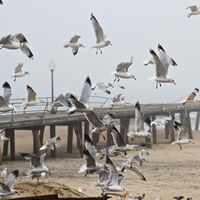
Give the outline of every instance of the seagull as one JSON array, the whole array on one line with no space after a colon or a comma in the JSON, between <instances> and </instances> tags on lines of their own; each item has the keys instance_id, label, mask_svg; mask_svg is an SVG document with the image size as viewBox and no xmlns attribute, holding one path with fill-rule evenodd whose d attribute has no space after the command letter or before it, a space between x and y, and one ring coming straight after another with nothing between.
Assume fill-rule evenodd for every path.
<instances>
[{"instance_id":1,"label":"seagull","mask_svg":"<svg viewBox=\"0 0 200 200\"><path fill-rule=\"evenodd\" d=\"M67 92L66 97L70 102L70 103L74 106L67 111L70 113L72 113L76 111L79 112L85 112L94 110L93 108L88 105L90 96L91 94L92 88L91 81L88 75L85 80L84 85L82 89L80 97L77 99L74 94L68 93Z\"/></svg>"},{"instance_id":2,"label":"seagull","mask_svg":"<svg viewBox=\"0 0 200 200\"><path fill-rule=\"evenodd\" d=\"M112 103L110 105L112 109L114 106L125 106L129 104L126 102L124 97L120 97L123 95L121 93L119 94L112 99Z\"/></svg>"},{"instance_id":3,"label":"seagull","mask_svg":"<svg viewBox=\"0 0 200 200\"><path fill-rule=\"evenodd\" d=\"M45 151L46 153L47 149L51 149L53 152L56 148L61 147L60 140L61 142L61 138L59 136L55 136L57 137L50 138L44 145L40 147L39 151L41 152Z\"/></svg>"},{"instance_id":4,"label":"seagull","mask_svg":"<svg viewBox=\"0 0 200 200\"><path fill-rule=\"evenodd\" d=\"M134 198L136 200L143 200L145 197L145 193L143 194L140 196L140 195Z\"/></svg>"},{"instance_id":5,"label":"seagull","mask_svg":"<svg viewBox=\"0 0 200 200\"><path fill-rule=\"evenodd\" d=\"M0 169L0 178L3 179L4 182L4 179L7 175L7 169L8 171L7 167L3 167L5 168Z\"/></svg>"},{"instance_id":6,"label":"seagull","mask_svg":"<svg viewBox=\"0 0 200 200\"><path fill-rule=\"evenodd\" d=\"M102 55L102 51L101 48L105 47L109 45L113 46L112 45L111 42L108 40L106 40L106 36L105 36L102 28L96 18L93 14L92 12L91 15L91 20L94 30L96 37L96 42L98 44L90 48L95 48L97 49L96 54L98 54L98 49Z\"/></svg>"},{"instance_id":7,"label":"seagull","mask_svg":"<svg viewBox=\"0 0 200 200\"><path fill-rule=\"evenodd\" d=\"M110 95L111 94L110 90L108 90L109 87L113 87L111 88L115 87L110 83L103 82L100 82L96 83L96 84L92 86L92 90L95 90L97 87L100 91L101 90L105 92Z\"/></svg>"},{"instance_id":8,"label":"seagull","mask_svg":"<svg viewBox=\"0 0 200 200\"><path fill-rule=\"evenodd\" d=\"M158 54L161 61L164 66L166 74L168 73L168 69L169 65L176 66L177 66L177 64L171 57L166 54L166 52L163 47L159 44L158 45Z\"/></svg>"},{"instance_id":9,"label":"seagull","mask_svg":"<svg viewBox=\"0 0 200 200\"><path fill-rule=\"evenodd\" d=\"M165 116L160 118L156 118L156 119L152 121L150 125L153 126L151 125L161 126L165 126L169 121L173 121L175 119L174 115L170 116Z\"/></svg>"},{"instance_id":10,"label":"seagull","mask_svg":"<svg viewBox=\"0 0 200 200\"><path fill-rule=\"evenodd\" d=\"M176 196L178 197L173 197L174 199L179 200L183 199L185 197L183 196Z\"/></svg>"},{"instance_id":11,"label":"seagull","mask_svg":"<svg viewBox=\"0 0 200 200\"><path fill-rule=\"evenodd\" d=\"M182 150L182 146L180 145L184 144L193 143L193 141L192 140L187 138L186 135L186 134L188 131L187 127L176 121L174 121L174 127L176 131L178 136L177 137L176 141L172 142L171 145L178 144L180 148L180 150Z\"/></svg>"},{"instance_id":12,"label":"seagull","mask_svg":"<svg viewBox=\"0 0 200 200\"><path fill-rule=\"evenodd\" d=\"M39 183L39 178L41 177L45 177L47 173L51 175L50 171L46 165L44 164L44 160L46 156L46 153L44 153L40 155L25 153L21 153L19 154L27 160L30 160L30 165L31 169L26 172L26 177L32 177L32 179L36 178L38 183Z\"/></svg>"},{"instance_id":13,"label":"seagull","mask_svg":"<svg viewBox=\"0 0 200 200\"><path fill-rule=\"evenodd\" d=\"M72 108L72 106L69 100L62 94L60 94L50 105L48 109L48 111L49 109L51 114L56 114L58 106L59 107L64 107L64 106L68 108L68 111L71 106Z\"/></svg>"},{"instance_id":14,"label":"seagull","mask_svg":"<svg viewBox=\"0 0 200 200\"><path fill-rule=\"evenodd\" d=\"M22 105L25 112L25 109L29 106L33 106L41 102L44 102L38 99L36 99L36 92L32 89L33 88L28 85L27 86L27 87L28 96L27 100L24 101Z\"/></svg>"},{"instance_id":15,"label":"seagull","mask_svg":"<svg viewBox=\"0 0 200 200\"><path fill-rule=\"evenodd\" d=\"M144 149L143 149L140 151L130 159L126 162L130 163L130 167L132 167L133 162L135 162L135 161L139 163L142 168L143 161L144 163L145 161L148 162L146 159L146 156L150 155L149 152L148 152Z\"/></svg>"},{"instance_id":16,"label":"seagull","mask_svg":"<svg viewBox=\"0 0 200 200\"><path fill-rule=\"evenodd\" d=\"M84 140L84 145L85 147L88 151L92 157L93 158L96 160L97 150L93 142L87 133L86 135L85 133Z\"/></svg>"},{"instance_id":17,"label":"seagull","mask_svg":"<svg viewBox=\"0 0 200 200\"><path fill-rule=\"evenodd\" d=\"M185 104L196 103L200 101L196 99L197 93L199 93L199 89L197 88L195 88L192 92L192 93L188 95L186 99L184 100L182 104L185 105Z\"/></svg>"},{"instance_id":18,"label":"seagull","mask_svg":"<svg viewBox=\"0 0 200 200\"><path fill-rule=\"evenodd\" d=\"M116 70L112 73L115 77L114 81L118 80L119 83L120 79L121 78L128 79L132 78L136 80L135 76L132 73L128 72L128 68L132 65L133 61L133 57L132 56L130 62L122 62L119 64L117 66Z\"/></svg>"},{"instance_id":19,"label":"seagull","mask_svg":"<svg viewBox=\"0 0 200 200\"><path fill-rule=\"evenodd\" d=\"M193 5L188 7L185 9L190 9L190 13L187 14L187 16L188 18L193 15L199 15L200 13L200 8L198 7L196 6L198 5Z\"/></svg>"},{"instance_id":20,"label":"seagull","mask_svg":"<svg viewBox=\"0 0 200 200\"><path fill-rule=\"evenodd\" d=\"M0 96L0 112L8 112L10 111L15 112L15 108L14 106L10 104L10 98L12 94L10 84L7 82L6 81L3 85L4 92L3 96Z\"/></svg>"},{"instance_id":21,"label":"seagull","mask_svg":"<svg viewBox=\"0 0 200 200\"><path fill-rule=\"evenodd\" d=\"M16 81L16 77L22 77L28 74L30 74L30 73L26 71L22 71L23 63L18 63L18 64L15 69L15 71L12 77L14 78L14 81Z\"/></svg>"},{"instance_id":22,"label":"seagull","mask_svg":"<svg viewBox=\"0 0 200 200\"><path fill-rule=\"evenodd\" d=\"M80 47L86 47L84 45L78 42L79 38L80 38L82 37L78 35L74 35L70 40L70 41L63 46L66 48L70 47L72 50L73 55L75 56L77 54Z\"/></svg>"},{"instance_id":23,"label":"seagull","mask_svg":"<svg viewBox=\"0 0 200 200\"><path fill-rule=\"evenodd\" d=\"M135 107L135 131L129 131L127 134L127 136L131 138L140 137L151 137L151 134L150 119L144 119L143 113L141 111L139 102L136 102Z\"/></svg>"},{"instance_id":24,"label":"seagull","mask_svg":"<svg viewBox=\"0 0 200 200\"><path fill-rule=\"evenodd\" d=\"M156 78L154 79L156 82L156 90L158 87L158 82L160 86L161 88L161 83L174 83L172 84L176 85L175 81L172 79L167 77L167 75L166 70L164 65L160 59L157 55L154 50L150 49L149 51L152 56L153 60L154 65L155 63L156 71Z\"/></svg>"},{"instance_id":25,"label":"seagull","mask_svg":"<svg viewBox=\"0 0 200 200\"><path fill-rule=\"evenodd\" d=\"M13 195L17 193L19 196L19 192L17 190L13 189L13 185L15 181L19 174L19 171L17 170L13 170L15 171L12 171L9 175L7 179L4 183L0 182L0 195L2 198L6 198L5 197Z\"/></svg>"},{"instance_id":26,"label":"seagull","mask_svg":"<svg viewBox=\"0 0 200 200\"><path fill-rule=\"evenodd\" d=\"M19 49L26 55L30 58L33 59L33 55L30 49L28 48L27 43L28 43L26 38L25 37L22 33L17 33L13 35L10 34L5 36L0 39L0 48L5 48L13 50Z\"/></svg>"}]
</instances>

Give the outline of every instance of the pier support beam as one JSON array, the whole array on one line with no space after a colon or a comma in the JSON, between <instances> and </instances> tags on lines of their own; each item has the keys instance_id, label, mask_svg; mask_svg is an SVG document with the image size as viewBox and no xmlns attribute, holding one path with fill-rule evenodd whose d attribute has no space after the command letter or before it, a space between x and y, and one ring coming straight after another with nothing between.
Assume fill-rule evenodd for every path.
<instances>
[{"instance_id":1,"label":"pier support beam","mask_svg":"<svg viewBox=\"0 0 200 200\"><path fill-rule=\"evenodd\" d=\"M80 122L74 122L74 130L77 137L77 146L79 149L79 151L82 158L83 156L83 148L82 133L82 121L78 121Z\"/></svg>"},{"instance_id":2,"label":"pier support beam","mask_svg":"<svg viewBox=\"0 0 200 200\"><path fill-rule=\"evenodd\" d=\"M72 153L73 149L73 122L71 122L68 124L68 128L67 141L67 153Z\"/></svg>"},{"instance_id":3,"label":"pier support beam","mask_svg":"<svg viewBox=\"0 0 200 200\"><path fill-rule=\"evenodd\" d=\"M40 134L38 129L34 129L32 130L33 140L33 152L34 154L38 154L39 150L40 146L41 148L40 139Z\"/></svg>"},{"instance_id":4,"label":"pier support beam","mask_svg":"<svg viewBox=\"0 0 200 200\"><path fill-rule=\"evenodd\" d=\"M180 112L180 122L185 126L188 128L188 137L191 139L193 139L192 128L191 127L190 112L186 110L184 111L186 112Z\"/></svg>"},{"instance_id":5,"label":"pier support beam","mask_svg":"<svg viewBox=\"0 0 200 200\"><path fill-rule=\"evenodd\" d=\"M198 131L199 127L200 115L200 111L197 111L197 113L195 125L195 131Z\"/></svg>"},{"instance_id":6,"label":"pier support beam","mask_svg":"<svg viewBox=\"0 0 200 200\"><path fill-rule=\"evenodd\" d=\"M122 135L126 143L128 143L128 138L127 133L129 129L130 118L126 117L122 117L124 118L120 118L120 132Z\"/></svg>"}]
</instances>

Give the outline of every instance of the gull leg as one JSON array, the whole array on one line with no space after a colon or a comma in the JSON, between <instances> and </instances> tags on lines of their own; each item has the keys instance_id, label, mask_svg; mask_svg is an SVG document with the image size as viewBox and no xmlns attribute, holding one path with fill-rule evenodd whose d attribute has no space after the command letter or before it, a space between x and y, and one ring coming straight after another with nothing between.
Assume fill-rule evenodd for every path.
<instances>
[{"instance_id":1,"label":"gull leg","mask_svg":"<svg viewBox=\"0 0 200 200\"><path fill-rule=\"evenodd\" d=\"M15 76L14 81L16 81L16 77Z\"/></svg>"},{"instance_id":2,"label":"gull leg","mask_svg":"<svg viewBox=\"0 0 200 200\"><path fill-rule=\"evenodd\" d=\"M98 53L98 47L96 53L97 55Z\"/></svg>"},{"instance_id":3,"label":"gull leg","mask_svg":"<svg viewBox=\"0 0 200 200\"><path fill-rule=\"evenodd\" d=\"M182 150L182 146L179 144L178 144L180 148L180 150Z\"/></svg>"},{"instance_id":4,"label":"gull leg","mask_svg":"<svg viewBox=\"0 0 200 200\"><path fill-rule=\"evenodd\" d=\"M159 86L162 87L161 83L159 81Z\"/></svg>"},{"instance_id":5,"label":"gull leg","mask_svg":"<svg viewBox=\"0 0 200 200\"><path fill-rule=\"evenodd\" d=\"M158 82L156 80L156 90L158 87Z\"/></svg>"},{"instance_id":6,"label":"gull leg","mask_svg":"<svg viewBox=\"0 0 200 200\"><path fill-rule=\"evenodd\" d=\"M116 74L115 76L114 83L116 80Z\"/></svg>"},{"instance_id":7,"label":"gull leg","mask_svg":"<svg viewBox=\"0 0 200 200\"><path fill-rule=\"evenodd\" d=\"M118 82L121 80L119 79L121 78L117 77L118 78Z\"/></svg>"},{"instance_id":8,"label":"gull leg","mask_svg":"<svg viewBox=\"0 0 200 200\"><path fill-rule=\"evenodd\" d=\"M102 50L99 48L101 54L102 54Z\"/></svg>"}]
</instances>

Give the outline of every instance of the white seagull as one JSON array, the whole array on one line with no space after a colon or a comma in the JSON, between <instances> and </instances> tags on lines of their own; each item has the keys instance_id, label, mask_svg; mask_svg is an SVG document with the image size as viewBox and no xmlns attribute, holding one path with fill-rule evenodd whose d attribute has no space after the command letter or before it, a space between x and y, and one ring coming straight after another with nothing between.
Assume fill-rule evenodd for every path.
<instances>
[{"instance_id":1,"label":"white seagull","mask_svg":"<svg viewBox=\"0 0 200 200\"><path fill-rule=\"evenodd\" d=\"M193 140L187 138L186 135L186 134L188 131L187 127L176 121L174 121L174 127L177 133L177 137L176 141L172 142L171 145L177 144L178 146L179 144L180 150L182 150L182 146L180 145L184 144L193 143Z\"/></svg>"},{"instance_id":2,"label":"white seagull","mask_svg":"<svg viewBox=\"0 0 200 200\"><path fill-rule=\"evenodd\" d=\"M172 79L167 77L166 69L164 65L160 59L157 55L154 50L150 49L149 51L152 56L153 60L154 65L155 63L156 71L156 78L154 79L156 82L156 90L158 87L158 83L160 86L161 88L161 83L174 83L172 84L176 85L175 81Z\"/></svg>"},{"instance_id":3,"label":"white seagull","mask_svg":"<svg viewBox=\"0 0 200 200\"><path fill-rule=\"evenodd\" d=\"M92 86L91 81L89 77L86 77L83 88L82 89L80 97L77 100L76 96L70 93L68 93L67 92L66 97L70 102L73 106L67 111L70 113L72 113L76 111L79 112L85 112L93 110L94 109L87 104L89 104L89 100L92 90Z\"/></svg>"},{"instance_id":4,"label":"white seagull","mask_svg":"<svg viewBox=\"0 0 200 200\"><path fill-rule=\"evenodd\" d=\"M190 13L187 14L187 16L188 18L193 15L200 15L200 8L198 7L196 6L198 5L193 5L188 7L185 9L190 9Z\"/></svg>"},{"instance_id":5,"label":"white seagull","mask_svg":"<svg viewBox=\"0 0 200 200\"><path fill-rule=\"evenodd\" d=\"M121 93L117 95L112 99L112 101L110 105L112 109L114 106L125 106L129 104L129 103L126 102L124 96L123 98Z\"/></svg>"},{"instance_id":6,"label":"white seagull","mask_svg":"<svg viewBox=\"0 0 200 200\"><path fill-rule=\"evenodd\" d=\"M197 99L196 98L198 92L199 94L199 90L200 89L196 88L192 91L192 93L188 95L186 99L182 102L183 105L192 103L196 103L200 101Z\"/></svg>"},{"instance_id":7,"label":"white seagull","mask_svg":"<svg viewBox=\"0 0 200 200\"><path fill-rule=\"evenodd\" d=\"M5 82L3 85L4 92L3 96L0 96L0 112L7 112L12 111L12 112L14 111L15 113L15 108L14 106L10 104L10 98L12 94L11 89L11 88L8 82Z\"/></svg>"},{"instance_id":8,"label":"white seagull","mask_svg":"<svg viewBox=\"0 0 200 200\"><path fill-rule=\"evenodd\" d=\"M56 114L58 107L65 107L63 106L67 107L68 111L71 106L72 108L72 106L69 100L62 94L60 94L50 105L48 109L48 111L49 109L51 114Z\"/></svg>"},{"instance_id":9,"label":"white seagull","mask_svg":"<svg viewBox=\"0 0 200 200\"><path fill-rule=\"evenodd\" d=\"M95 90L97 87L100 91L101 90L105 92L110 95L111 94L110 90L108 90L109 87L113 87L111 88L115 87L110 83L104 82L100 82L96 83L96 84L92 86L92 90Z\"/></svg>"},{"instance_id":10,"label":"white seagull","mask_svg":"<svg viewBox=\"0 0 200 200\"><path fill-rule=\"evenodd\" d=\"M114 81L118 80L119 83L120 78L128 79L132 78L136 80L135 76L132 73L128 72L128 68L132 65L133 61L133 57L132 56L130 62L122 62L119 64L117 66L116 70L112 73L115 77Z\"/></svg>"},{"instance_id":11,"label":"white seagull","mask_svg":"<svg viewBox=\"0 0 200 200\"><path fill-rule=\"evenodd\" d=\"M23 63L18 63L18 64L15 69L15 71L12 77L14 78L14 80L15 82L17 77L22 77L28 74L31 74L27 71L22 71Z\"/></svg>"},{"instance_id":12,"label":"white seagull","mask_svg":"<svg viewBox=\"0 0 200 200\"><path fill-rule=\"evenodd\" d=\"M70 47L72 50L73 55L75 56L77 54L80 47L86 47L84 45L78 42L79 38L80 38L82 37L78 35L74 35L70 40L68 43L64 44L65 49L66 48Z\"/></svg>"},{"instance_id":13,"label":"white seagull","mask_svg":"<svg viewBox=\"0 0 200 200\"><path fill-rule=\"evenodd\" d=\"M141 111L139 102L136 102L135 107L135 131L130 131L127 133L128 137L132 138L139 137L151 137L151 130L150 123L151 123L150 119L144 119L143 113Z\"/></svg>"},{"instance_id":14,"label":"white seagull","mask_svg":"<svg viewBox=\"0 0 200 200\"><path fill-rule=\"evenodd\" d=\"M27 90L28 96L27 100L24 101L22 105L24 110L29 106L33 106L41 102L43 102L42 100L36 99L36 92L32 89L33 88L28 85L27 86Z\"/></svg>"},{"instance_id":15,"label":"white seagull","mask_svg":"<svg viewBox=\"0 0 200 200\"><path fill-rule=\"evenodd\" d=\"M19 194L19 192L17 190L13 189L13 185L15 181L19 174L19 171L17 170L13 170L15 171L12 171L9 175L7 179L4 183L0 182L0 196L3 198L16 194L16 193Z\"/></svg>"},{"instance_id":16,"label":"white seagull","mask_svg":"<svg viewBox=\"0 0 200 200\"><path fill-rule=\"evenodd\" d=\"M96 37L96 42L98 44L90 48L95 48L97 49L96 54L98 54L98 49L102 55L102 53L101 48L105 47L109 45L112 45L110 41L105 39L107 37L104 34L103 30L99 23L93 14L92 12L91 15L91 19L94 30Z\"/></svg>"},{"instance_id":17,"label":"white seagull","mask_svg":"<svg viewBox=\"0 0 200 200\"><path fill-rule=\"evenodd\" d=\"M5 36L0 39L0 48L5 48L13 50L19 49L26 55L30 58L33 59L33 55L30 49L28 48L27 43L28 43L25 37L22 33L18 33L13 35L10 34Z\"/></svg>"}]
</instances>

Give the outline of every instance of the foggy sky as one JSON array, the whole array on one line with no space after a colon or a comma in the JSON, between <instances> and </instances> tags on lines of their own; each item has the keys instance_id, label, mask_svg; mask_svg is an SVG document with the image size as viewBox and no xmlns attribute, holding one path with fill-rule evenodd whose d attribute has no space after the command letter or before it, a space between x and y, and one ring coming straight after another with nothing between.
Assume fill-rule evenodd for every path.
<instances>
[{"instance_id":1,"label":"foggy sky","mask_svg":"<svg viewBox=\"0 0 200 200\"><path fill-rule=\"evenodd\" d=\"M129 61L131 56L133 56L133 65L128 69L135 74L136 80L131 79L129 80L121 79L120 84L125 86L127 90L121 90L116 87L111 93L111 97L122 92L126 98L130 103L134 103L138 100L142 103L173 102L177 101L189 93L196 87L200 87L200 64L199 60L200 52L200 16L192 16L188 19L186 16L187 12L186 7L199 3L199 1L184 0L169 0L165 1L157 0L103 0L99 1L91 0L23 0L4 0L4 5L0 6L0 38L8 34L23 33L29 42L28 45L34 55L34 60L30 59L19 50L10 50L4 49L0 50L0 85L7 81L11 84L12 90L12 98L27 97L26 86L28 83L37 93L38 97L51 95L49 62L52 60L57 64L54 73L54 93L56 97L61 93L71 92L79 95L87 74L89 75L93 84L100 81L113 82L114 78L111 74L119 63L123 61ZM178 64L178 66L169 68L169 76L175 79L177 85L169 84L163 84L162 88L155 89L155 82L147 80L154 74L156 68L152 65L144 66L143 61L150 58L149 49L152 48L157 52L157 46L158 42L162 45L166 51ZM95 44L96 40L93 28L89 18L92 11L104 30L106 37L111 41L113 45L102 49L103 55L96 55L96 50L89 48ZM81 48L76 56L72 56L71 49L65 49L63 46L74 34L81 35L80 42L86 46L86 48ZM24 62L24 69L32 74L18 79L15 83L11 77L18 62ZM99 91L94 92L98 95L109 96Z\"/></svg>"}]
</instances>

